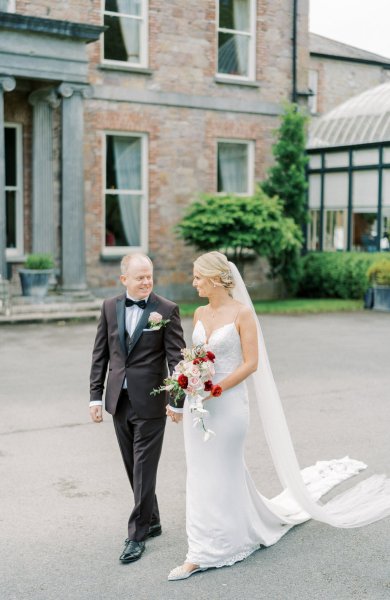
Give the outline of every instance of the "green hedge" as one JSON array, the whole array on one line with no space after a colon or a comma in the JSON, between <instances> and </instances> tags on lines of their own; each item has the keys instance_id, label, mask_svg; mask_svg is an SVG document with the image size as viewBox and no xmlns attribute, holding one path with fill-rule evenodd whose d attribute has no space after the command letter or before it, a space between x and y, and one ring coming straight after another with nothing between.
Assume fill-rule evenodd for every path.
<instances>
[{"instance_id":1,"label":"green hedge","mask_svg":"<svg viewBox=\"0 0 390 600\"><path fill-rule=\"evenodd\" d=\"M299 295L304 297L323 298L330 297L334 298L355 299L363 298L365 292L369 286L367 271L373 262L379 258L390 260L390 253L339 252L311 252L302 258L303 264L303 272L300 284Z\"/></svg>"}]
</instances>

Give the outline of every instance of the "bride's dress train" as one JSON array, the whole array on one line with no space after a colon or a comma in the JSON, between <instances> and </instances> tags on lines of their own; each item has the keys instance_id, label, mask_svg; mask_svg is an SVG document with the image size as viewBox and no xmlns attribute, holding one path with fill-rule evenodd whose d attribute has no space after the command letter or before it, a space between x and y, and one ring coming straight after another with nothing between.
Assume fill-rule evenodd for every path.
<instances>
[{"instance_id":1,"label":"bride's dress train","mask_svg":"<svg viewBox=\"0 0 390 600\"><path fill-rule=\"evenodd\" d=\"M202 568L229 566L245 558L262 545L269 546L275 543L293 526L309 519L312 515L302 509L302 504L296 502L288 490L269 501L258 492L245 465L244 454L244 445L249 423L248 395L246 383L244 382L224 392L222 397L208 399L204 406L209 412L206 425L217 434L205 443L198 429L193 427L193 417L186 402L184 412L184 435L187 467L186 521L188 541L188 551L186 562L195 564ZM213 331L208 341L202 320L195 324L193 335L193 344L207 343L216 356L214 384L237 368L242 362L241 342L235 323L230 323ZM356 474L367 465L346 457L340 460L324 461L301 471L305 488L314 502L340 482ZM367 480L375 487L375 477ZM340 502L336 503L336 515L340 508Z\"/></svg>"}]
</instances>

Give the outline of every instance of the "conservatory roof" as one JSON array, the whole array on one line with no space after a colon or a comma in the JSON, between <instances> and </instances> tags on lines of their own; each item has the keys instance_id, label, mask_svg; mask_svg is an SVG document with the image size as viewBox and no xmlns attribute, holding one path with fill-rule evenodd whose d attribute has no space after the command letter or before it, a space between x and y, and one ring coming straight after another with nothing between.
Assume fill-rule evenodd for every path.
<instances>
[{"instance_id":1,"label":"conservatory roof","mask_svg":"<svg viewBox=\"0 0 390 600\"><path fill-rule=\"evenodd\" d=\"M316 120L310 125L308 149L356 145L377 142L390 141L390 81L360 94L350 99Z\"/></svg>"}]
</instances>

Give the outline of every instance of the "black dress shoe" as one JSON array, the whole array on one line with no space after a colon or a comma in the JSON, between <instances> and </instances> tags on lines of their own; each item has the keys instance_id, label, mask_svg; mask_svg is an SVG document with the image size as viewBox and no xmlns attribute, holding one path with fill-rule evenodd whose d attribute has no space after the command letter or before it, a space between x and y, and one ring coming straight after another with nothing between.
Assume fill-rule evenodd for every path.
<instances>
[{"instance_id":1,"label":"black dress shoe","mask_svg":"<svg viewBox=\"0 0 390 600\"><path fill-rule=\"evenodd\" d=\"M155 537L159 536L162 532L162 528L160 523L156 523L158 524L151 525L149 528L146 538Z\"/></svg>"},{"instance_id":2,"label":"black dress shoe","mask_svg":"<svg viewBox=\"0 0 390 600\"><path fill-rule=\"evenodd\" d=\"M123 552L119 559L123 563L129 563L138 560L141 556L145 549L145 541L135 541L127 539L125 541L125 547Z\"/></svg>"}]
</instances>

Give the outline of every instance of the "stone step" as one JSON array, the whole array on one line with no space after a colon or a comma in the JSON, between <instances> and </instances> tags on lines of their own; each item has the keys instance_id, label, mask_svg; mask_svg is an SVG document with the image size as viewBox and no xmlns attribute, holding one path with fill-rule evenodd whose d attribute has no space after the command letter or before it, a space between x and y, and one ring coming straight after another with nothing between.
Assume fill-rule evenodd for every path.
<instances>
[{"instance_id":1,"label":"stone step","mask_svg":"<svg viewBox=\"0 0 390 600\"><path fill-rule=\"evenodd\" d=\"M32 312L6 315L0 315L0 324L7 324L30 323L38 322L82 320L97 320L100 314L100 310L80 310L56 311L45 311L41 312L37 311Z\"/></svg>"},{"instance_id":2,"label":"stone step","mask_svg":"<svg viewBox=\"0 0 390 600\"><path fill-rule=\"evenodd\" d=\"M60 302L27 302L20 304L12 303L11 308L12 314L22 314L32 312L57 312L55 311L63 312L83 310L99 310L102 304L102 300L92 300L94 301L76 302L72 301Z\"/></svg>"},{"instance_id":3,"label":"stone step","mask_svg":"<svg viewBox=\"0 0 390 600\"><path fill-rule=\"evenodd\" d=\"M20 297L12 301L10 308L7 313L3 310L0 314L0 324L13 323L20 323L50 321L67 320L96 319L99 317L103 299L91 299L80 301L79 299L73 300L66 298L57 299L51 298L46 298L42 301L37 301Z\"/></svg>"}]
</instances>

